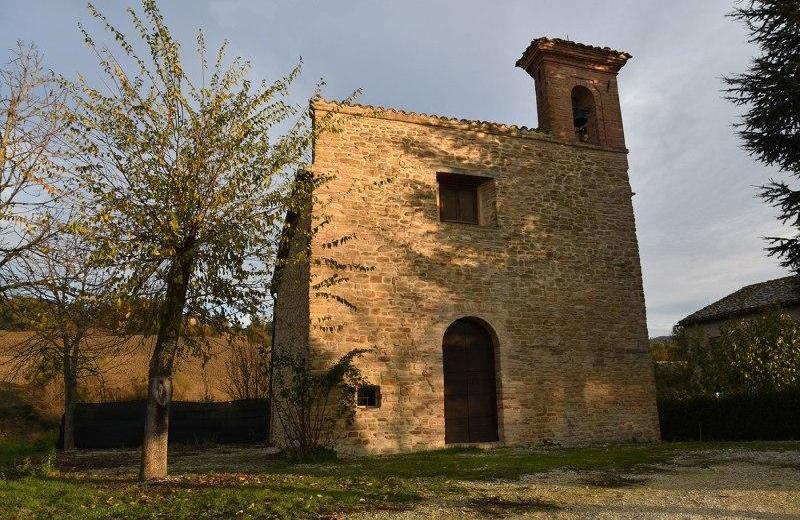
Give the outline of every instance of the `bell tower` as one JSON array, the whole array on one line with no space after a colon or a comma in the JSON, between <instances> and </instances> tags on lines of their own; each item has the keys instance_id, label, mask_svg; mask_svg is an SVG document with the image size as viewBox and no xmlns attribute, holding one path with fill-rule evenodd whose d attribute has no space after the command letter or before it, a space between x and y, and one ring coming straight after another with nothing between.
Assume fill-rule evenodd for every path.
<instances>
[{"instance_id":1,"label":"bell tower","mask_svg":"<svg viewBox=\"0 0 800 520\"><path fill-rule=\"evenodd\" d=\"M516 64L534 78L535 86L539 128L562 140L585 143L612 149L625 149L625 144L617 82L617 73L632 55L607 48L595 47L559 39L539 38L532 41Z\"/></svg>"}]
</instances>

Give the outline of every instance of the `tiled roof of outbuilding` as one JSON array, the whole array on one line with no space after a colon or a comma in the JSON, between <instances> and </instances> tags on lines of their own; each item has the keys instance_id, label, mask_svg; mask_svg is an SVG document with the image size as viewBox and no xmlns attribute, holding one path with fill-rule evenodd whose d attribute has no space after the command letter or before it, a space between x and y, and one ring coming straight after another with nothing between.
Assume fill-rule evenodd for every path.
<instances>
[{"instance_id":1,"label":"tiled roof of outbuilding","mask_svg":"<svg viewBox=\"0 0 800 520\"><path fill-rule=\"evenodd\" d=\"M758 283L746 286L727 296L691 314L680 321L679 325L692 325L710 321L725 319L750 314L772 305L779 305L784 306L800 303L800 277L794 275Z\"/></svg>"}]
</instances>

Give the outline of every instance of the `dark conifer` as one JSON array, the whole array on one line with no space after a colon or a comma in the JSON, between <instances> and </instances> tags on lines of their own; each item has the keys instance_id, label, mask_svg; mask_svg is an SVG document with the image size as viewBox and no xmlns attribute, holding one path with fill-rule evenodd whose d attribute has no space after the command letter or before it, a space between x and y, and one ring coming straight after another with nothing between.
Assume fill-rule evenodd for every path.
<instances>
[{"instance_id":1,"label":"dark conifer","mask_svg":"<svg viewBox=\"0 0 800 520\"><path fill-rule=\"evenodd\" d=\"M760 55L754 58L746 72L725 78L727 99L747 109L736 127L747 151L768 166L774 166L796 180L800 179L800 0L749 0L736 8L730 16L744 23L750 34L749 41L760 47ZM766 202L779 209L778 220L795 228L793 237L768 237L768 253L779 257L782 265L800 274L800 189L795 189L786 181L770 179L768 183L760 187L760 195Z\"/></svg>"}]
</instances>

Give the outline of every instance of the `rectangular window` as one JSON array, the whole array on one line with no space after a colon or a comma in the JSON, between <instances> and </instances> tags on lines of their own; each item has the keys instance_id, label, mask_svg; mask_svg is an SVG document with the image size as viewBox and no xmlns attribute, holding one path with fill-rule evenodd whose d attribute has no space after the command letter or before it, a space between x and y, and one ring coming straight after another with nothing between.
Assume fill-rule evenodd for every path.
<instances>
[{"instance_id":1,"label":"rectangular window","mask_svg":"<svg viewBox=\"0 0 800 520\"><path fill-rule=\"evenodd\" d=\"M357 388L357 405L364 407L380 407L380 386L368 385L370 386L362 386Z\"/></svg>"},{"instance_id":2,"label":"rectangular window","mask_svg":"<svg viewBox=\"0 0 800 520\"><path fill-rule=\"evenodd\" d=\"M462 175L438 174L440 221L474 224L478 224L478 186L481 180Z\"/></svg>"}]
</instances>

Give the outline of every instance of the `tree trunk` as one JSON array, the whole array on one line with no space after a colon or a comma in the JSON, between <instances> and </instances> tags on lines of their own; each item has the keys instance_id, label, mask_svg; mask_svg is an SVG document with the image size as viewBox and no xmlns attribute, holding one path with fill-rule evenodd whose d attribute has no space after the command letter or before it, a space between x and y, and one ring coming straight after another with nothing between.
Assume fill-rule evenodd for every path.
<instances>
[{"instance_id":1,"label":"tree trunk","mask_svg":"<svg viewBox=\"0 0 800 520\"><path fill-rule=\"evenodd\" d=\"M168 452L169 409L172 395L171 379L169 377L151 376L149 380L148 400L142 449L142 458L141 462L139 480L144 481L164 478L167 476Z\"/></svg>"},{"instance_id":2,"label":"tree trunk","mask_svg":"<svg viewBox=\"0 0 800 520\"><path fill-rule=\"evenodd\" d=\"M82 334L77 334L73 337L66 333L62 333L63 349L64 397L64 418L63 451L74 451L76 448L75 442L74 413L76 401L79 359L80 353L79 351Z\"/></svg>"},{"instance_id":3,"label":"tree trunk","mask_svg":"<svg viewBox=\"0 0 800 520\"><path fill-rule=\"evenodd\" d=\"M155 347L150 361L149 372L148 399L139 476L139 482L161 479L167 477L168 450L169 411L172 395L171 379L174 361L181 333L182 320L190 276L193 267L194 257L191 245L184 249L184 255L178 256L171 267L168 275L166 296L159 313L159 327Z\"/></svg>"},{"instance_id":4,"label":"tree trunk","mask_svg":"<svg viewBox=\"0 0 800 520\"><path fill-rule=\"evenodd\" d=\"M75 373L70 365L65 363L64 372L64 418L63 451L72 451L76 449L75 441L74 420L74 415L77 384L77 378Z\"/></svg>"}]
</instances>

